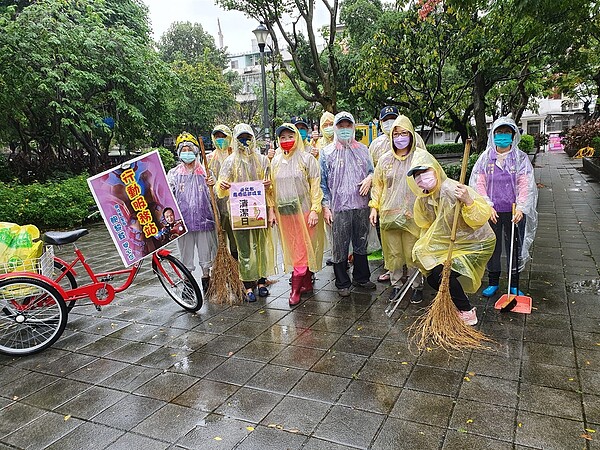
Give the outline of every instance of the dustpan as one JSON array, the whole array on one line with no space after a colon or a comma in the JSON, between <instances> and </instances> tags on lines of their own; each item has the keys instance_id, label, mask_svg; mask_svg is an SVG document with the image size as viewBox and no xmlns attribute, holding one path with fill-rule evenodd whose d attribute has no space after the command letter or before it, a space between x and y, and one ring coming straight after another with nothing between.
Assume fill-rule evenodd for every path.
<instances>
[{"instance_id":1,"label":"dustpan","mask_svg":"<svg viewBox=\"0 0 600 450\"><path fill-rule=\"evenodd\" d=\"M503 312L513 312L517 313L530 314L532 309L532 298L528 296L522 295L514 295L510 293L512 273L514 242L514 235L516 224L514 223L515 209L515 203L512 206L512 215L513 219L511 229L511 240L509 260L508 286L507 293L502 295L494 305L495 309L499 309ZM518 286L516 286L517 294L519 291Z\"/></svg>"}]
</instances>

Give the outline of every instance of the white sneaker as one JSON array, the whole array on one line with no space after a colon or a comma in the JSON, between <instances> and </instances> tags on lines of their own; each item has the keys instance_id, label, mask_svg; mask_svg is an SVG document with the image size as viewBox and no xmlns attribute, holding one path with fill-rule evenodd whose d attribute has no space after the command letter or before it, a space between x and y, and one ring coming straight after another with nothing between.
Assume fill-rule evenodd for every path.
<instances>
[{"instance_id":1,"label":"white sneaker","mask_svg":"<svg viewBox=\"0 0 600 450\"><path fill-rule=\"evenodd\" d=\"M476 307L473 307L471 310L467 311L458 311L458 314L461 319L462 320L468 325L472 326L477 325L478 321L476 313Z\"/></svg>"}]
</instances>

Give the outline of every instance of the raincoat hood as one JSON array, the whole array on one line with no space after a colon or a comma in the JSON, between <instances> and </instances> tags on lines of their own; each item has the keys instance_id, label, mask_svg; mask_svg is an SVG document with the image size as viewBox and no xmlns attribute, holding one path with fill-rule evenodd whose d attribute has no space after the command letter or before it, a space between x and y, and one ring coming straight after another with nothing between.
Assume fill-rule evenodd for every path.
<instances>
[{"instance_id":1,"label":"raincoat hood","mask_svg":"<svg viewBox=\"0 0 600 450\"><path fill-rule=\"evenodd\" d=\"M282 148L282 154L284 158L289 159L297 150L304 151L305 149L303 140L296 126L290 123L284 123L277 129L283 128L288 129L294 132L294 136L295 142L293 147L286 153ZM277 135L277 143L279 148L281 148L279 135Z\"/></svg>"},{"instance_id":2,"label":"raincoat hood","mask_svg":"<svg viewBox=\"0 0 600 450\"><path fill-rule=\"evenodd\" d=\"M417 197L425 197L430 196L439 191L442 184L447 178L447 176L438 161L432 155L425 151L415 151L409 171L417 167L422 167L433 168L436 173L437 180L438 182L434 190L426 193L417 185L413 176L407 176L407 183L409 187Z\"/></svg>"},{"instance_id":3,"label":"raincoat hood","mask_svg":"<svg viewBox=\"0 0 600 450\"><path fill-rule=\"evenodd\" d=\"M424 142L422 138L419 134L415 132L414 127L412 123L409 118L403 115L401 115L396 118L392 127L390 131L389 138L389 145L394 155L397 159L404 160L409 156L411 152L414 152L416 148L426 151L426 147ZM393 131L396 127L400 127L406 130L410 133L412 137L411 142L411 146L409 151L406 155L402 156L398 156L395 151L392 136Z\"/></svg>"},{"instance_id":4,"label":"raincoat hood","mask_svg":"<svg viewBox=\"0 0 600 450\"><path fill-rule=\"evenodd\" d=\"M331 112L325 111L322 115L320 119L320 129L322 130L324 127L326 122L330 122L333 124L335 117Z\"/></svg>"},{"instance_id":5,"label":"raincoat hood","mask_svg":"<svg viewBox=\"0 0 600 450\"><path fill-rule=\"evenodd\" d=\"M491 149L496 150L496 146L494 142L494 133L496 129L502 126L509 126L514 131L513 140L511 146L511 152L514 148L518 148L518 145L521 139L521 134L515 122L512 118L506 117L500 117L493 122L488 138L487 145L487 149Z\"/></svg>"},{"instance_id":6,"label":"raincoat hood","mask_svg":"<svg viewBox=\"0 0 600 450\"><path fill-rule=\"evenodd\" d=\"M225 125L216 125L211 134L211 138L215 151L225 151L228 149L222 150L216 145L216 140L215 133L218 132L225 134L228 143L228 147L231 147L232 143L232 132L230 128Z\"/></svg>"},{"instance_id":7,"label":"raincoat hood","mask_svg":"<svg viewBox=\"0 0 600 450\"><path fill-rule=\"evenodd\" d=\"M247 155L252 153L257 152L256 143L256 139L252 128L249 124L240 123L234 127L233 134L233 142L232 140L233 153L240 155ZM245 133L249 134L251 137L248 147L243 146L238 140L239 136Z\"/></svg>"}]
</instances>

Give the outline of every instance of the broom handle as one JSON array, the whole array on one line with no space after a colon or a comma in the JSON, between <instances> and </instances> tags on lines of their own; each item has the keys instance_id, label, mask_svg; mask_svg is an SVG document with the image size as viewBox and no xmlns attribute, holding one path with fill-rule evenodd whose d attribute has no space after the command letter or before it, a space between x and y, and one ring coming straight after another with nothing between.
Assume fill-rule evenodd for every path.
<instances>
[{"instance_id":1,"label":"broom handle","mask_svg":"<svg viewBox=\"0 0 600 450\"><path fill-rule=\"evenodd\" d=\"M460 213L460 209L463 203L457 200L454 211L454 215L450 239L450 244L448 249L448 253L446 261L450 261L452 257L453 248L456 237L457 226ZM471 145L472 139L467 139L464 150L460 176L459 180L460 184L464 184Z\"/></svg>"},{"instance_id":2,"label":"broom handle","mask_svg":"<svg viewBox=\"0 0 600 450\"><path fill-rule=\"evenodd\" d=\"M221 227L220 224L220 219L219 214L217 208L215 196L213 187L209 186L208 188L211 200L211 203L216 225L218 231ZM208 167L208 163L205 149L203 141L202 136L200 136L199 143L203 161L205 168L205 170L208 177L210 174Z\"/></svg>"},{"instance_id":3,"label":"broom handle","mask_svg":"<svg viewBox=\"0 0 600 450\"><path fill-rule=\"evenodd\" d=\"M514 238L515 226L514 219L516 211L516 205L514 202L512 205L511 235L511 239L509 261L508 285L508 290L507 294L510 299L510 292L512 277L513 253Z\"/></svg>"}]
</instances>

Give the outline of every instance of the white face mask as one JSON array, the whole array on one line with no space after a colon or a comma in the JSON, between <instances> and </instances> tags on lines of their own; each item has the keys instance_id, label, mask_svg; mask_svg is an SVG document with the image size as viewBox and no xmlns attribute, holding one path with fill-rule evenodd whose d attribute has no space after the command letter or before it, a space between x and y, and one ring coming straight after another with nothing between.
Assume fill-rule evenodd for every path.
<instances>
[{"instance_id":1,"label":"white face mask","mask_svg":"<svg viewBox=\"0 0 600 450\"><path fill-rule=\"evenodd\" d=\"M382 131L386 134L389 134L395 121L395 119L388 119L390 120L383 121L381 124Z\"/></svg>"}]
</instances>

